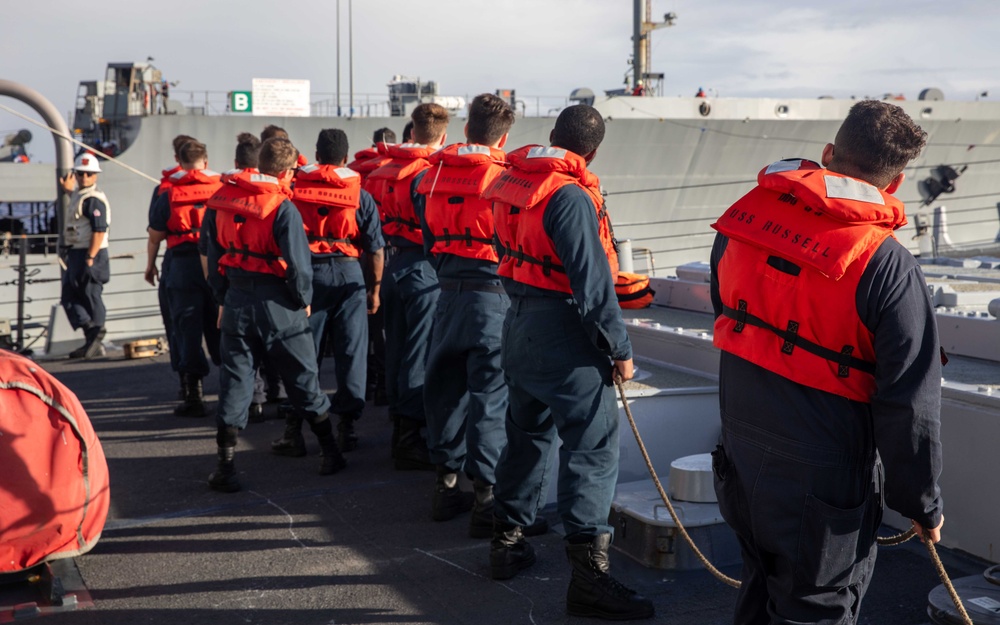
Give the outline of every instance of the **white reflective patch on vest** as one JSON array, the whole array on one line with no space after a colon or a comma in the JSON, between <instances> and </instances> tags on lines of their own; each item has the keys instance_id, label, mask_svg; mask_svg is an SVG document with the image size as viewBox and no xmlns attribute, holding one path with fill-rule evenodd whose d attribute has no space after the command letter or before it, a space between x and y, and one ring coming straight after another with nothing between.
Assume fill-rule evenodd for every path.
<instances>
[{"instance_id":1,"label":"white reflective patch on vest","mask_svg":"<svg viewBox=\"0 0 1000 625\"><path fill-rule=\"evenodd\" d=\"M206 168L206 169L202 170L202 172L205 176L212 177L217 177L221 175L217 172L210 170Z\"/></svg>"},{"instance_id":2,"label":"white reflective patch on vest","mask_svg":"<svg viewBox=\"0 0 1000 625\"><path fill-rule=\"evenodd\" d=\"M852 178L826 175L825 179L827 198L845 199L881 205L885 204L884 199L876 187L869 184Z\"/></svg>"},{"instance_id":3,"label":"white reflective patch on vest","mask_svg":"<svg viewBox=\"0 0 1000 625\"><path fill-rule=\"evenodd\" d=\"M239 168L235 168L233 169L227 170L223 175L233 176L239 173L244 170Z\"/></svg>"},{"instance_id":4,"label":"white reflective patch on vest","mask_svg":"<svg viewBox=\"0 0 1000 625\"><path fill-rule=\"evenodd\" d=\"M766 168L765 175L780 172L797 170L801 168L802 160L800 159L796 159L792 160L784 160L773 163Z\"/></svg>"},{"instance_id":5,"label":"white reflective patch on vest","mask_svg":"<svg viewBox=\"0 0 1000 625\"><path fill-rule=\"evenodd\" d=\"M459 155L481 154L490 155L490 150L487 146L470 144L471 145L465 145L458 148L457 153Z\"/></svg>"},{"instance_id":6,"label":"white reflective patch on vest","mask_svg":"<svg viewBox=\"0 0 1000 625\"><path fill-rule=\"evenodd\" d=\"M567 150L554 147L545 147L539 146L530 149L526 158L551 158L564 159L567 153Z\"/></svg>"},{"instance_id":7,"label":"white reflective patch on vest","mask_svg":"<svg viewBox=\"0 0 1000 625\"><path fill-rule=\"evenodd\" d=\"M339 167L334 171L341 179L345 179L359 176L359 174L353 170L349 168L345 167Z\"/></svg>"},{"instance_id":8,"label":"white reflective patch on vest","mask_svg":"<svg viewBox=\"0 0 1000 625\"><path fill-rule=\"evenodd\" d=\"M181 169L170 176L171 179L179 179L184 177L188 172L187 170Z\"/></svg>"},{"instance_id":9,"label":"white reflective patch on vest","mask_svg":"<svg viewBox=\"0 0 1000 625\"><path fill-rule=\"evenodd\" d=\"M299 168L300 171L304 173L312 173L318 169L318 164L309 164Z\"/></svg>"},{"instance_id":10,"label":"white reflective patch on vest","mask_svg":"<svg viewBox=\"0 0 1000 625\"><path fill-rule=\"evenodd\" d=\"M259 173L255 173L250 175L250 181L256 183L265 183L278 184L279 180L275 177L270 175Z\"/></svg>"}]
</instances>

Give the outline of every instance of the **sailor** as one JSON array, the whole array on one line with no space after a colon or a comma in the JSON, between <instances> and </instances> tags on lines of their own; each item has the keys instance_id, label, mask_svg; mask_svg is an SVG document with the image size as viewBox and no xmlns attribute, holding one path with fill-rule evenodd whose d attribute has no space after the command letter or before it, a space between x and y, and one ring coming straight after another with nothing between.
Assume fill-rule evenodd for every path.
<instances>
[{"instance_id":1,"label":"sailor","mask_svg":"<svg viewBox=\"0 0 1000 625\"><path fill-rule=\"evenodd\" d=\"M177 359L178 351L171 347L172 335L172 328L165 284L169 271L169 254L165 253L159 271L156 266L155 258L147 262L147 266L144 276L146 281L150 284L157 287L158 300L172 371L178 372ZM171 187L170 177L181 169L179 153L182 146L189 141L197 141L194 137L186 135L178 135L171 141L176 165L168 169L162 170L160 184L154 189L149 206L149 219L152 220L152 211L157 199ZM179 398L183 399L183 390Z\"/></svg>"},{"instance_id":2,"label":"sailor","mask_svg":"<svg viewBox=\"0 0 1000 625\"><path fill-rule=\"evenodd\" d=\"M558 511L566 531L567 553L573 569L566 602L569 614L612 619L650 618L653 614L652 603L614 580L608 572L608 552L613 534L608 520L618 467L618 412L612 376L628 381L633 375L632 349L614 290L618 261L611 227L596 176L587 169L604 137L604 120L594 108L577 104L562 110L550 135L551 147L527 146L508 154L511 167L498 178L483 197L494 202L494 219L500 263L499 271L512 302L503 329L502 361L510 397L506 428L508 444L497 465L493 535L490 557L492 578L507 579L535 562L533 550L523 537L523 528L533 523L546 467L557 434L562 443L558 481Z\"/></svg>"},{"instance_id":3,"label":"sailor","mask_svg":"<svg viewBox=\"0 0 1000 625\"><path fill-rule=\"evenodd\" d=\"M822 151L822 166L806 160L782 160L760 171L757 187L738 201L712 226L718 231L711 257L711 294L715 313L714 342L720 349L721 444L713 455L716 490L722 514L739 538L744 563L733 623L856 623L876 557L875 536L882 517L882 501L905 516L926 539L938 542L943 520L938 478L941 470L940 414L941 364L934 310L918 263L892 233L906 223L903 204L892 195L903 180L903 169L924 147L927 135L896 105L870 100L854 104L836 136Z\"/></svg>"},{"instance_id":4,"label":"sailor","mask_svg":"<svg viewBox=\"0 0 1000 625\"><path fill-rule=\"evenodd\" d=\"M268 139L277 137L291 140L287 132L284 128L272 124L265 127L262 131L260 137L261 142L267 141ZM306 165L309 162L303 154L299 153L296 163L299 167Z\"/></svg>"},{"instance_id":5,"label":"sailor","mask_svg":"<svg viewBox=\"0 0 1000 625\"><path fill-rule=\"evenodd\" d=\"M358 446L353 423L360 418L365 404L365 379L367 367L368 328L367 315L379 309L379 293L383 270L383 242L377 209L370 195L361 189L361 175L345 166L348 153L348 140L343 130L326 128L320 132L316 144L316 163L299 168L292 200L302 217L312 257L313 293L309 323L318 353L321 339L327 326L333 348L337 389L332 399L331 411L339 415L338 440L342 451L351 451ZM277 455L304 456L305 450L301 429L302 417L295 412L286 417L286 429L283 437L272 443L272 449ZM374 276L373 287L367 291L359 258L362 252L369 272Z\"/></svg>"},{"instance_id":6,"label":"sailor","mask_svg":"<svg viewBox=\"0 0 1000 625\"><path fill-rule=\"evenodd\" d=\"M165 285L173 334L172 351L177 351L177 370L180 376L182 401L174 410L174 415L186 417L202 417L206 414L201 380L209 373L209 365L202 346L203 340L208 349L212 361L219 365L219 331L216 323L218 311L203 270L198 244L207 201L221 186L220 174L207 169L208 157L206 146L198 141L189 141L181 147L178 155L181 169L170 176L170 187L158 197L151 210L148 229L146 278L153 284L156 271L155 261L161 244L165 239L167 248L164 264L169 262L170 270L161 283Z\"/></svg>"},{"instance_id":7,"label":"sailor","mask_svg":"<svg viewBox=\"0 0 1000 625\"><path fill-rule=\"evenodd\" d=\"M92 358L103 356L105 352L102 343L105 333L106 309L102 299L103 287L110 279L108 248L108 233L110 221L110 207L107 197L96 185L101 170L97 157L88 151L76 156L73 175L59 179L64 192L71 193L62 241L67 246L66 267L62 281L61 303L74 330L83 329L86 344L68 354L72 358Z\"/></svg>"},{"instance_id":8,"label":"sailor","mask_svg":"<svg viewBox=\"0 0 1000 625\"><path fill-rule=\"evenodd\" d=\"M493 243L494 235L492 205L480 196L505 169L506 155L502 149L516 116L503 99L484 93L473 99L464 131L469 143L451 145L428 157L431 167L417 176L415 210L421 218L424 249L436 271L442 289L437 304L425 375L424 398L430 459L436 467L437 477L432 500L432 519L445 522L472 507L472 498L458 487L458 472L464 472L474 480L475 506L468 533L475 538L491 538L493 519L493 489L496 463L505 444L504 421L507 405L507 393L500 364L501 329L510 302L497 274L497 256Z\"/></svg>"},{"instance_id":9,"label":"sailor","mask_svg":"<svg viewBox=\"0 0 1000 625\"><path fill-rule=\"evenodd\" d=\"M420 432L425 423L423 391L425 365L433 321L433 313L439 294L437 275L424 255L422 232L413 207L413 182L417 174L431 166L427 159L444 144L449 117L448 111L438 104L424 103L416 107L411 115L413 142L386 146L391 161L372 172L368 179L384 182L380 200L383 231L391 250L382 290L382 303L385 307L386 371L390 417L393 421L392 455L397 470L432 470L424 438Z\"/></svg>"},{"instance_id":10,"label":"sailor","mask_svg":"<svg viewBox=\"0 0 1000 625\"><path fill-rule=\"evenodd\" d=\"M388 403L386 392L385 373L384 307L380 307L368 315L368 344L366 386L366 400L371 400L377 406L382 406ZM383 155L386 145L396 143L396 133L388 128L380 128L373 133L372 146L356 153L355 160L346 165L362 175L362 188L369 192L367 182L368 174L387 162L389 158ZM367 288L371 290L374 285L374 277L367 269L367 263L363 263Z\"/></svg>"},{"instance_id":11,"label":"sailor","mask_svg":"<svg viewBox=\"0 0 1000 625\"><path fill-rule=\"evenodd\" d=\"M225 184L210 201L202 229L209 240L208 256L209 280L221 308L219 322L222 333L222 360L217 421L218 469L208 477L211 489L233 493L241 488L233 463L239 429L246 427L248 410L253 394L253 367L265 356L283 378L294 409L310 426L322 449L321 475L334 474L345 466L327 412L331 403L319 388L315 347L308 327L309 305L312 298L312 273L308 242L299 212L292 203L290 183L299 153L287 139L273 138L261 144L258 160L259 173L244 171Z\"/></svg>"}]
</instances>

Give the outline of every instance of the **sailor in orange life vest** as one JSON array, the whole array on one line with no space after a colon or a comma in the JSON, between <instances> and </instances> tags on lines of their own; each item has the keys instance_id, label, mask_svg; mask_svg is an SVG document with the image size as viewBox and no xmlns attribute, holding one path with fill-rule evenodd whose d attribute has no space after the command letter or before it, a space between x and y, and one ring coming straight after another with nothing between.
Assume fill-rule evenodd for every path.
<instances>
[{"instance_id":1,"label":"sailor in orange life vest","mask_svg":"<svg viewBox=\"0 0 1000 625\"><path fill-rule=\"evenodd\" d=\"M425 422L423 391L427 354L439 289L435 270L424 255L422 231L414 211L414 178L431 165L426 159L444 144L449 117L447 110L437 104L425 103L416 107L412 114L414 143L386 146L386 153L392 160L369 174L369 180L378 183L375 187L385 236L390 249L382 290L382 304L385 308L386 331L386 374L390 416L393 420L392 453L395 468L399 470L432 470L425 441L420 432Z\"/></svg>"},{"instance_id":2,"label":"sailor in orange life vest","mask_svg":"<svg viewBox=\"0 0 1000 625\"><path fill-rule=\"evenodd\" d=\"M325 129L320 132L316 144L317 163L298 168L292 201L302 216L312 257L313 293L309 322L318 352L326 324L333 344L337 390L332 399L331 411L339 415L338 440L343 452L357 448L354 421L360 418L365 404L365 379L367 368L368 327L366 311L373 314L379 307L379 289L383 272L383 242L377 209L370 195L361 189L361 177L357 172L344 166L348 153L348 141L343 129ZM301 433L301 416L293 413L287 417L284 437L272 443L272 449L277 455L304 456L305 448ZM373 287L367 291L359 259L362 253L373 279Z\"/></svg>"},{"instance_id":3,"label":"sailor in orange life vest","mask_svg":"<svg viewBox=\"0 0 1000 625\"><path fill-rule=\"evenodd\" d=\"M883 501L906 517L931 541L938 542L943 519L938 479L942 467L939 429L941 362L934 311L918 263L892 233L906 222L903 203L892 195L902 181L904 167L922 151L927 135L899 107L878 100L855 103L832 143L822 151L822 166L807 160L782 160L760 171L757 187L738 201L712 226L718 231L712 254L711 294L715 313L714 342L722 351L720 364L721 444L713 454L716 491L723 516L737 534L742 549L743 567L734 623L854 623L872 574Z\"/></svg>"},{"instance_id":4,"label":"sailor in orange life vest","mask_svg":"<svg viewBox=\"0 0 1000 625\"><path fill-rule=\"evenodd\" d=\"M158 274L150 275L147 271L146 281L157 286L157 295L172 371L178 372L177 360L179 351L171 347L172 335L172 327L166 291L165 282L169 273L169 253L165 253ZM149 206L149 219L152 219L152 211L157 199L171 187L170 177L181 170L179 152L184 143L197 140L193 137L186 135L177 135L172 141L172 148L176 165L168 169L162 170L160 184L154 188ZM183 392L179 398L183 399Z\"/></svg>"},{"instance_id":5,"label":"sailor in orange life vest","mask_svg":"<svg viewBox=\"0 0 1000 625\"><path fill-rule=\"evenodd\" d=\"M388 401L386 393L385 363L384 308L380 306L377 310L368 315L368 341L366 387L366 400L371 400L377 406L387 405ZM355 160L346 166L362 175L362 188L370 193L367 181L368 174L387 162L388 158L380 154L378 146L396 143L396 133L388 128L380 128L373 133L372 146L356 153ZM365 280L367 287L371 290L375 281L363 262L362 267L365 271Z\"/></svg>"},{"instance_id":6,"label":"sailor in orange life vest","mask_svg":"<svg viewBox=\"0 0 1000 625\"><path fill-rule=\"evenodd\" d=\"M318 439L322 454L320 475L334 474L345 466L327 412L330 402L319 386L315 347L308 327L309 303L312 299L312 270L308 242L299 212L292 203L290 183L299 153L287 139L273 138L262 143L258 159L259 173L244 171L225 184L210 200L202 231L208 238L209 281L221 307L220 314L222 365L220 369L220 395L217 418L218 469L208 477L211 489L232 493L242 488L235 473L234 460L238 431L246 426L248 409L253 395L253 368L264 356L282 377L294 410L307 422Z\"/></svg>"},{"instance_id":7,"label":"sailor in orange life vest","mask_svg":"<svg viewBox=\"0 0 1000 625\"><path fill-rule=\"evenodd\" d=\"M605 135L604 119L594 108L578 104L562 110L549 137L552 147L526 146L508 154L510 168L496 179L483 198L493 202L500 275L511 301L503 329L502 362L510 398L506 422L507 444L496 470L494 524L490 555L492 578L507 579L535 562L535 554L522 533L535 519L545 471L557 434L561 441L557 508L564 525L572 576L567 595L569 614L621 620L652 617L653 603L615 581L608 573L608 554L613 528L607 524L618 470L618 411L612 376L627 380L633 377L632 349L614 290L617 259L613 233L596 176L587 169Z\"/></svg>"},{"instance_id":8,"label":"sailor in orange life vest","mask_svg":"<svg viewBox=\"0 0 1000 625\"><path fill-rule=\"evenodd\" d=\"M156 199L151 209L148 228L146 280L155 286L157 276L156 259L161 244L165 239L167 246L164 264L170 264L170 270L161 282L165 286L173 334L172 350L177 350L177 370L180 376L182 401L174 410L174 415L188 417L204 417L206 413L203 397L202 380L210 371L202 346L203 338L214 364L219 365L219 333L216 322L218 311L202 267L198 244L206 203L222 185L219 174L207 168L207 150L205 144L191 140L181 147L179 155L181 169L170 176L170 187Z\"/></svg>"},{"instance_id":9,"label":"sailor in orange life vest","mask_svg":"<svg viewBox=\"0 0 1000 625\"><path fill-rule=\"evenodd\" d=\"M452 144L427 158L432 167L417 175L414 208L421 225L424 251L436 270L442 289L437 303L425 375L424 404L427 420L427 439L431 462L436 466L437 477L432 500L432 519L446 521L472 508L473 495L458 488L458 472L463 471L473 479L479 502L470 530L474 537L488 537L492 535L492 491L496 461L504 445L503 422L506 410L506 389L500 364L500 338L503 319L510 302L497 275L497 258L493 243L492 207L480 194L505 170L506 156L502 149L515 116L509 106L497 96L482 94L473 99L464 131L469 144Z\"/></svg>"},{"instance_id":10,"label":"sailor in orange life vest","mask_svg":"<svg viewBox=\"0 0 1000 625\"><path fill-rule=\"evenodd\" d=\"M75 158L73 174L59 180L64 193L71 193L63 233L63 243L69 248L66 254L66 270L63 275L60 301L74 330L83 329L85 338L84 345L68 354L70 358L93 358L105 355L102 339L105 335L106 308L102 300L103 286L110 280L110 268L108 252L108 234L110 222L110 207L107 197L96 185L98 175L101 171L97 156L88 152L83 152Z\"/></svg>"}]
</instances>

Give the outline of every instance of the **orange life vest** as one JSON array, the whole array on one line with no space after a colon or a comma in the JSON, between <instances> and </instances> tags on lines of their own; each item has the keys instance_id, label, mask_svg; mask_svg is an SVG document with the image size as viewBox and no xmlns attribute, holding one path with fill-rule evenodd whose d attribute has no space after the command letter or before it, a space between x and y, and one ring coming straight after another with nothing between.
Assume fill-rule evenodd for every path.
<instances>
[{"instance_id":1,"label":"orange life vest","mask_svg":"<svg viewBox=\"0 0 1000 625\"><path fill-rule=\"evenodd\" d=\"M275 177L250 170L243 170L231 177L208 202L208 207L217 211L216 219L217 241L225 251L219 262L219 272L225 274L225 267L236 267L246 271L285 277L287 267L273 234L273 225L278 209L285 200L291 198L292 190Z\"/></svg>"},{"instance_id":2,"label":"orange life vest","mask_svg":"<svg viewBox=\"0 0 1000 625\"><path fill-rule=\"evenodd\" d=\"M447 253L463 257L499 262L493 243L494 233L492 203L482 198L483 193L505 169L506 155L502 150L480 145L455 144L447 147L428 158L432 168L425 174L416 190L426 197L425 221L433 241L432 252L436 254Z\"/></svg>"},{"instance_id":3,"label":"orange life vest","mask_svg":"<svg viewBox=\"0 0 1000 625\"><path fill-rule=\"evenodd\" d=\"M421 228L414 211L410 189L415 176L431 166L427 158L438 150L419 144L388 144L385 149L390 160L369 174L369 180L382 181L382 188L376 190L381 194L379 210L384 232L387 236L395 236L404 238L417 245L423 245Z\"/></svg>"},{"instance_id":4,"label":"orange life vest","mask_svg":"<svg viewBox=\"0 0 1000 625\"><path fill-rule=\"evenodd\" d=\"M167 191L172 185L170 178L176 173L183 170L179 164L169 169L161 171L161 180L156 192L157 196Z\"/></svg>"},{"instance_id":5,"label":"orange life vest","mask_svg":"<svg viewBox=\"0 0 1000 625\"><path fill-rule=\"evenodd\" d=\"M367 148L354 154L354 160L347 164L347 167L359 173L362 177L362 185L369 173L381 165L385 159L380 157L377 148L373 147Z\"/></svg>"},{"instance_id":6,"label":"orange life vest","mask_svg":"<svg viewBox=\"0 0 1000 625\"><path fill-rule=\"evenodd\" d=\"M499 175L484 195L484 199L494 201L494 223L498 245L503 255L498 270L498 274L532 286L568 293L572 292L566 271L556 253L553 241L545 232L543 224L544 212L553 194L566 185L575 184L585 191L593 203L598 221L598 228L601 244L607 256L613 280L617 280L618 260L613 232L600 190L598 177L587 169L585 160L578 155L560 148L529 145L508 154L509 169Z\"/></svg>"},{"instance_id":7,"label":"orange life vest","mask_svg":"<svg viewBox=\"0 0 1000 625\"><path fill-rule=\"evenodd\" d=\"M292 198L302 217L311 253L316 254L337 254L354 257L360 256L360 248L358 244L360 233L356 215L360 204L360 175L352 169L331 165L312 164L298 169Z\"/></svg>"},{"instance_id":8,"label":"orange life vest","mask_svg":"<svg viewBox=\"0 0 1000 625\"><path fill-rule=\"evenodd\" d=\"M856 296L859 281L876 249L898 228L907 223L901 201L864 182L826 170L812 161L777 161L759 174L758 186L734 204L712 227L730 239L718 267L723 313L715 322L714 344L720 348L797 383L861 402L870 402L875 389L875 356L872 333L865 327L857 311Z\"/></svg>"},{"instance_id":9,"label":"orange life vest","mask_svg":"<svg viewBox=\"0 0 1000 625\"><path fill-rule=\"evenodd\" d=\"M207 169L186 171L182 169L170 177L171 187L167 190L170 206L170 215L167 222L167 235L166 240L168 249L184 243L197 243L207 202L221 186L220 174Z\"/></svg>"},{"instance_id":10,"label":"orange life vest","mask_svg":"<svg viewBox=\"0 0 1000 625\"><path fill-rule=\"evenodd\" d=\"M386 181L381 179L373 179L370 175L373 171L386 164L391 160L387 154L389 143L380 143L375 147L356 154L356 160L347 166L362 174L362 189L366 191L371 195L377 206L381 215L382 196ZM374 154L367 160L361 161L361 155L370 151Z\"/></svg>"},{"instance_id":11,"label":"orange life vest","mask_svg":"<svg viewBox=\"0 0 1000 625\"><path fill-rule=\"evenodd\" d=\"M624 272L619 272L615 286L615 292L621 309L639 309L647 307L652 303L656 291L649 287L650 281L649 276Z\"/></svg>"}]
</instances>

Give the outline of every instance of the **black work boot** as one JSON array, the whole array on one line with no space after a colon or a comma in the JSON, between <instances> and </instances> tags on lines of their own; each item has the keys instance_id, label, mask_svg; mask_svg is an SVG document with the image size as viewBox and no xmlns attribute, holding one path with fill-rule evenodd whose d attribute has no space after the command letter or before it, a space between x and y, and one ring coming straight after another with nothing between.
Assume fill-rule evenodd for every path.
<instances>
[{"instance_id":1,"label":"black work boot","mask_svg":"<svg viewBox=\"0 0 1000 625\"><path fill-rule=\"evenodd\" d=\"M234 459L238 429L231 427L219 427L216 438L218 447L218 463L216 471L209 475L208 484L212 490L229 493L236 492L241 489L241 485L238 481L234 465Z\"/></svg>"},{"instance_id":2,"label":"black work boot","mask_svg":"<svg viewBox=\"0 0 1000 625\"><path fill-rule=\"evenodd\" d=\"M524 539L521 527L494 519L493 535L490 546L490 556L491 578L495 580L505 580L514 577L519 571L532 566L535 562L535 554L531 545Z\"/></svg>"},{"instance_id":3,"label":"black work boot","mask_svg":"<svg viewBox=\"0 0 1000 625\"><path fill-rule=\"evenodd\" d=\"M473 493L462 491L458 485L458 474L443 466L438 466L434 492L432 499L432 518L436 521L447 521L472 508L474 497Z\"/></svg>"},{"instance_id":4,"label":"black work boot","mask_svg":"<svg viewBox=\"0 0 1000 625\"><path fill-rule=\"evenodd\" d=\"M195 374L186 374L181 374L184 397L182 403L175 407L173 412L175 416L186 417L202 417L206 416L206 412L203 395L202 379Z\"/></svg>"},{"instance_id":5,"label":"black work boot","mask_svg":"<svg viewBox=\"0 0 1000 625\"><path fill-rule=\"evenodd\" d=\"M252 402L248 410L248 423L261 423L265 421L264 408L263 403Z\"/></svg>"},{"instance_id":6,"label":"black work boot","mask_svg":"<svg viewBox=\"0 0 1000 625\"><path fill-rule=\"evenodd\" d=\"M346 467L346 462L339 449L333 431L333 427L327 414L322 414L309 419L310 430L316 435L321 449L322 456L319 475L332 475Z\"/></svg>"},{"instance_id":7,"label":"black work boot","mask_svg":"<svg viewBox=\"0 0 1000 625\"><path fill-rule=\"evenodd\" d=\"M105 328L101 326L92 325L85 329L86 342L83 357L89 360L107 355L103 346L103 339L106 334Z\"/></svg>"},{"instance_id":8,"label":"black work boot","mask_svg":"<svg viewBox=\"0 0 1000 625\"><path fill-rule=\"evenodd\" d=\"M337 427L337 441L342 451L347 452L356 450L358 446L358 438L355 432L354 425L356 418L352 415L341 415Z\"/></svg>"},{"instance_id":9,"label":"black work boot","mask_svg":"<svg viewBox=\"0 0 1000 625\"><path fill-rule=\"evenodd\" d=\"M272 441L271 445L272 451L275 455L290 457L302 457L307 454L304 440L301 430L303 419L302 415L295 411L286 412L285 421L286 425L282 438Z\"/></svg>"},{"instance_id":10,"label":"black work boot","mask_svg":"<svg viewBox=\"0 0 1000 625\"><path fill-rule=\"evenodd\" d=\"M474 481L474 502L470 518L469 537L479 539L493 537L493 512L494 508L493 485L477 478Z\"/></svg>"},{"instance_id":11,"label":"black work boot","mask_svg":"<svg viewBox=\"0 0 1000 625\"><path fill-rule=\"evenodd\" d=\"M396 470L435 470L435 466L430 461L426 442L420 432L422 424L416 420L397 414L394 426L399 435L393 451L394 466Z\"/></svg>"},{"instance_id":12,"label":"black work boot","mask_svg":"<svg viewBox=\"0 0 1000 625\"><path fill-rule=\"evenodd\" d=\"M654 616L654 609L651 601L620 583L609 574L608 552L611 541L611 534L606 533L598 535L588 542L576 544L567 544L566 551L572 567L572 576L567 592L567 610L570 615L592 617L610 620L629 620L650 618Z\"/></svg>"}]
</instances>

